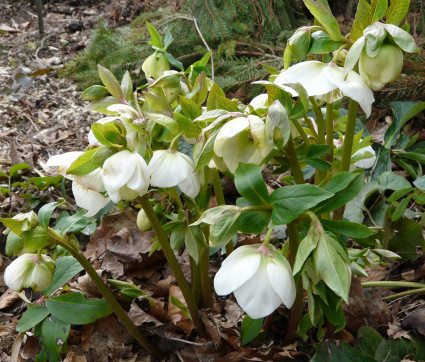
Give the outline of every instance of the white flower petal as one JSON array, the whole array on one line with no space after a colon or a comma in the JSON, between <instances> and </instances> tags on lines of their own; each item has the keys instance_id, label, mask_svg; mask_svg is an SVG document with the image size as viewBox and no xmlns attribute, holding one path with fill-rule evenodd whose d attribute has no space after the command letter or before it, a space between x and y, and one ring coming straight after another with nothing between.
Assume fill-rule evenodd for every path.
<instances>
[{"instance_id":1,"label":"white flower petal","mask_svg":"<svg viewBox=\"0 0 425 362\"><path fill-rule=\"evenodd\" d=\"M279 296L284 304L287 308L291 308L294 302L296 295L296 289L294 279L291 271L287 269L284 265L280 263L278 259L275 259L267 264L267 274L271 285L274 290Z\"/></svg>"},{"instance_id":2,"label":"white flower petal","mask_svg":"<svg viewBox=\"0 0 425 362\"><path fill-rule=\"evenodd\" d=\"M268 95L267 93L265 94L261 94L253 98L249 104L254 110L261 108L266 108L268 103Z\"/></svg>"},{"instance_id":3,"label":"white flower petal","mask_svg":"<svg viewBox=\"0 0 425 362\"><path fill-rule=\"evenodd\" d=\"M256 250L249 246L243 246L238 248L227 257L223 262L220 269L217 273L214 279L214 289L218 295L226 295L232 292L250 279L257 271L261 262L261 255L255 251Z\"/></svg>"},{"instance_id":4,"label":"white flower petal","mask_svg":"<svg viewBox=\"0 0 425 362\"><path fill-rule=\"evenodd\" d=\"M76 204L80 207L88 210L85 216L90 217L95 215L104 207L110 202L110 198L104 196L98 192L92 190L84 187L74 181L72 184L72 190Z\"/></svg>"},{"instance_id":5,"label":"white flower petal","mask_svg":"<svg viewBox=\"0 0 425 362\"><path fill-rule=\"evenodd\" d=\"M375 101L372 90L369 88L359 74L351 70L346 77L345 81L341 81L337 80L337 85L344 95L358 102L361 107L366 114L367 117L369 117L371 113L372 103Z\"/></svg>"},{"instance_id":6,"label":"white flower petal","mask_svg":"<svg viewBox=\"0 0 425 362\"><path fill-rule=\"evenodd\" d=\"M151 160L148 165L151 177L151 182L152 186L161 187L173 187L184 181L188 176L194 170L193 163L189 162L180 152L172 152L164 150L158 150L160 151L155 151Z\"/></svg>"},{"instance_id":7,"label":"white flower petal","mask_svg":"<svg viewBox=\"0 0 425 362\"><path fill-rule=\"evenodd\" d=\"M243 310L253 319L258 319L266 316L272 313L282 302L280 297L272 287L268 277L267 269L265 260L263 260L256 273L245 283L234 291L235 298Z\"/></svg>"},{"instance_id":8,"label":"white flower petal","mask_svg":"<svg viewBox=\"0 0 425 362\"><path fill-rule=\"evenodd\" d=\"M288 82L293 83L298 82L305 88L309 96L321 95L329 92L335 89L336 85L323 73L324 68L326 64L316 61L304 61L306 62L299 63L292 66L278 75L274 82L280 85L283 85Z\"/></svg>"},{"instance_id":9,"label":"white flower petal","mask_svg":"<svg viewBox=\"0 0 425 362\"><path fill-rule=\"evenodd\" d=\"M140 195L142 195L146 193L148 189L150 176L148 167L144 159L138 154L133 154L135 158L134 163L134 169L133 174L127 182L127 187L135 191Z\"/></svg>"},{"instance_id":10,"label":"white flower petal","mask_svg":"<svg viewBox=\"0 0 425 362\"><path fill-rule=\"evenodd\" d=\"M232 138L238 134L245 130L249 127L249 123L247 117L239 117L230 121L223 126L218 133L214 145L214 152L217 156L222 157L223 153L223 148L225 143L228 139Z\"/></svg>"},{"instance_id":11,"label":"white flower petal","mask_svg":"<svg viewBox=\"0 0 425 362\"><path fill-rule=\"evenodd\" d=\"M115 195L119 192L120 187L126 184L133 174L136 166L134 156L130 151L122 151L113 155L106 160L102 168L102 179L106 190L113 201L118 202L111 195L111 193Z\"/></svg>"},{"instance_id":12,"label":"white flower petal","mask_svg":"<svg viewBox=\"0 0 425 362\"><path fill-rule=\"evenodd\" d=\"M200 179L198 173L194 172L190 172L188 176L185 180L178 184L179 187L183 193L192 198L195 198L198 194L199 193L201 184L200 183Z\"/></svg>"},{"instance_id":13,"label":"white flower petal","mask_svg":"<svg viewBox=\"0 0 425 362\"><path fill-rule=\"evenodd\" d=\"M259 154L258 150L253 142L249 140L248 132L244 132L239 134L236 136L227 140L224 145L222 154L223 160L230 172L234 173L238 166L240 162L249 163L251 159L255 160L261 162L262 158Z\"/></svg>"},{"instance_id":14,"label":"white flower petal","mask_svg":"<svg viewBox=\"0 0 425 362\"><path fill-rule=\"evenodd\" d=\"M106 190L105 189L102 178L102 168L98 168L86 175L77 176L77 175L73 177L74 182L75 181L82 186L89 189L99 192L103 192Z\"/></svg>"},{"instance_id":15,"label":"white flower petal","mask_svg":"<svg viewBox=\"0 0 425 362\"><path fill-rule=\"evenodd\" d=\"M366 168L364 169L371 168L375 164L376 158L376 154L372 147L373 146L368 146L361 149L354 153L353 157L357 155L371 156L368 158L366 158L358 161L354 163L354 165L360 168Z\"/></svg>"}]
</instances>

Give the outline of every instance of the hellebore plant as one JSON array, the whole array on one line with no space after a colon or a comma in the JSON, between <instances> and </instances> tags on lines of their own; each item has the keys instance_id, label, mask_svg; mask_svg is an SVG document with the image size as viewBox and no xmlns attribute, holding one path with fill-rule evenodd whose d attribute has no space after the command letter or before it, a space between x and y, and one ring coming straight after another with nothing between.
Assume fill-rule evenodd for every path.
<instances>
[{"instance_id":1,"label":"hellebore plant","mask_svg":"<svg viewBox=\"0 0 425 362\"><path fill-rule=\"evenodd\" d=\"M163 355L134 324L89 262L80 252L75 233L93 231L94 219L107 212L109 203L138 209L137 225L142 232L152 229L156 236L152 248L163 252L185 299L178 303L190 317L199 336L208 338L199 310L221 305L219 297L233 293L241 308L254 320L268 316L268 324L273 322L274 311L282 304L291 311L283 343L292 342L303 318L300 334L305 336L309 328L316 328L318 340L323 339L325 324L329 333L344 328L343 302L348 302L352 275L367 276L366 269L385 262L384 258L396 258L400 246L396 239L402 234L397 225L405 223L409 230L416 227L406 211L411 200L423 203L423 180L417 179L414 184L390 172L376 175L375 168L382 167L381 145L373 144L358 118L358 104L363 110L362 119L370 116L374 99L373 91L396 79L401 72L402 51L418 51L411 36L391 17L401 9L392 9L385 17L393 23L380 23L386 12L370 13L358 12L350 35L343 36L328 7L305 2L319 25L301 28L288 41L281 70L268 67L270 78L259 82L267 92L256 97L247 105L236 99L228 99L222 89L208 76L211 51L186 69L166 51L173 39L169 32L163 38L153 26L147 24L154 52L142 65L148 83L135 91L128 71L120 83L110 71L99 65L99 74L104 86L91 86L81 96L90 103L89 108L108 116L92 124L85 151L52 156L47 163L72 182L72 188L77 206L86 209L68 217L61 217L52 228L48 225L58 202L45 205L38 212L1 219L7 228L7 254L20 255L6 270L5 281L9 287L18 290L28 286L43 291L48 313L54 313L49 300L80 298L61 289L66 280L52 278L54 259L57 265L74 261L83 267L96 284L106 301L105 314L113 311L144 348L157 357ZM398 141L394 154L402 153L412 158L412 152L404 151L415 143L395 131L384 141L391 146ZM377 217L363 214L366 198L374 191L381 192L382 204ZM233 181L239 196L234 203L224 198L220 171ZM186 278L175 254L186 252L190 261L191 281ZM209 257L224 258L212 284L209 273ZM246 245L244 233L259 239L268 228L263 244ZM425 105L414 104L409 114L421 112ZM103 302L80 297L81 303L98 304ZM417 235L417 245L425 247L421 230ZM277 228L286 229L286 234L272 238ZM308 312L303 316L304 295L308 302ZM348 112L341 108L342 100L348 100ZM269 185L263 179L262 169L267 170ZM109 281L112 286L122 286L122 281ZM137 287L126 284L122 292ZM75 269L68 280L82 269ZM387 199L388 189L395 192ZM292 59L300 62L291 66Z\"/></svg>"}]
</instances>

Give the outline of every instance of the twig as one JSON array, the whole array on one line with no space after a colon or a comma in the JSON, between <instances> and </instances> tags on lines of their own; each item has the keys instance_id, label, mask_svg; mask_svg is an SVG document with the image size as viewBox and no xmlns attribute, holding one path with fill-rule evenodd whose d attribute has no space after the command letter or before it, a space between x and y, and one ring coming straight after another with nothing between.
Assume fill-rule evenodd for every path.
<instances>
[{"instance_id":1,"label":"twig","mask_svg":"<svg viewBox=\"0 0 425 362\"><path fill-rule=\"evenodd\" d=\"M162 26L166 24L177 19L184 19L186 20L193 21L194 24L198 34L200 37L207 50L211 52L211 78L213 82L214 80L214 63L213 52L212 50L209 46L202 34L197 23L197 19L192 17L186 16L176 16L166 21L159 25Z\"/></svg>"}]
</instances>

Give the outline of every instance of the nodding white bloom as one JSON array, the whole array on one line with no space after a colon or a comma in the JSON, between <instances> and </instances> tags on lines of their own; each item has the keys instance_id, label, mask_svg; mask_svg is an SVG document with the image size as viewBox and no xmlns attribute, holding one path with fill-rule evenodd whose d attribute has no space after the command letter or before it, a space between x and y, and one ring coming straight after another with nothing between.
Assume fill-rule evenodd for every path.
<instances>
[{"instance_id":1,"label":"nodding white bloom","mask_svg":"<svg viewBox=\"0 0 425 362\"><path fill-rule=\"evenodd\" d=\"M150 176L148 167L145 161L139 154L125 150L117 153L108 158L104 163L102 169L102 179L106 190L111 200L116 203L122 200L133 200L140 196L144 195L147 191L149 186L149 178Z\"/></svg>"},{"instance_id":2,"label":"nodding white bloom","mask_svg":"<svg viewBox=\"0 0 425 362\"><path fill-rule=\"evenodd\" d=\"M99 168L85 175L71 175L66 173L70 166L83 152L76 151L50 157L46 164L49 167L57 167L57 171L65 177L73 181L72 185L72 189L75 201L78 206L87 210L86 216L89 217L93 216L110 202L110 198L103 195L102 192L105 192L105 188L102 180L101 169Z\"/></svg>"},{"instance_id":3,"label":"nodding white bloom","mask_svg":"<svg viewBox=\"0 0 425 362\"><path fill-rule=\"evenodd\" d=\"M39 219L37 215L34 211L31 211L27 213L23 213L15 215L12 219L20 221L24 221L21 227L21 231L25 231L33 229L33 228L39 224ZM9 234L11 230L10 228L6 228L3 232L4 236Z\"/></svg>"},{"instance_id":4,"label":"nodding white bloom","mask_svg":"<svg viewBox=\"0 0 425 362\"><path fill-rule=\"evenodd\" d=\"M266 135L266 125L260 117L253 115L248 116L236 118L230 121L223 126L218 133L214 145L214 152L218 157L222 157L225 164L230 172L234 173L240 162L249 163L253 163L259 165L266 156L271 152L273 147L268 141Z\"/></svg>"},{"instance_id":5,"label":"nodding white bloom","mask_svg":"<svg viewBox=\"0 0 425 362\"><path fill-rule=\"evenodd\" d=\"M376 161L376 154L371 145L370 145L363 147L356 151L352 156L352 158L357 158L362 157L361 159L352 164L351 168L363 168L367 169L373 167ZM342 147L344 139L344 136L343 139L334 139L334 144L338 149Z\"/></svg>"},{"instance_id":6,"label":"nodding white bloom","mask_svg":"<svg viewBox=\"0 0 425 362\"><path fill-rule=\"evenodd\" d=\"M5 284L11 289L20 292L24 287L29 287L36 291L40 291L46 288L51 284L55 267L55 262L49 257L45 255L29 254L28 253L20 256L11 263L5 270L4 277Z\"/></svg>"},{"instance_id":7,"label":"nodding white bloom","mask_svg":"<svg viewBox=\"0 0 425 362\"><path fill-rule=\"evenodd\" d=\"M294 96L299 95L291 88L285 86L285 83L300 83L305 89L309 96L316 96L320 99L327 102L333 102L345 96L350 98L359 103L365 113L369 117L371 113L371 106L374 101L373 92L366 84L359 74L351 70L346 74L344 68L337 66L334 62L324 63L317 61L307 61L293 65L279 74L274 82L283 87Z\"/></svg>"},{"instance_id":8,"label":"nodding white bloom","mask_svg":"<svg viewBox=\"0 0 425 362\"><path fill-rule=\"evenodd\" d=\"M198 194L200 190L200 181L198 173L195 170L195 165L191 158L184 154L179 152L168 150L159 150L153 152L153 156L148 166L151 177L151 185L157 187L170 187L179 186L182 192L194 199Z\"/></svg>"},{"instance_id":9,"label":"nodding white bloom","mask_svg":"<svg viewBox=\"0 0 425 362\"><path fill-rule=\"evenodd\" d=\"M287 260L279 253L274 248L263 245L247 245L238 248L225 259L214 279L214 287L217 294L221 296L226 295L233 292L238 303L241 307L251 318L256 319L264 317L272 313L282 302L287 308L291 308L294 302L296 294L295 284L291 268Z\"/></svg>"}]
</instances>

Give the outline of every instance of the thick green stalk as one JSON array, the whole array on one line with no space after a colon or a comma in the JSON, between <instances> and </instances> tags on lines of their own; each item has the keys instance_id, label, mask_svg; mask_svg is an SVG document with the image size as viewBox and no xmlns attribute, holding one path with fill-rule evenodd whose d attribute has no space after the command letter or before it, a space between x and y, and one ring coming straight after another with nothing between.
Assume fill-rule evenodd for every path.
<instances>
[{"instance_id":1,"label":"thick green stalk","mask_svg":"<svg viewBox=\"0 0 425 362\"><path fill-rule=\"evenodd\" d=\"M286 150L291 169L291 172L297 184L301 184L305 183L303 174L300 167L297 157L296 151L292 138L290 137L287 144L285 148Z\"/></svg>"},{"instance_id":2,"label":"thick green stalk","mask_svg":"<svg viewBox=\"0 0 425 362\"><path fill-rule=\"evenodd\" d=\"M361 283L362 287L365 288L381 287L382 288L425 288L425 284L423 283L412 282L400 281L376 281L372 282L365 282Z\"/></svg>"},{"instance_id":3,"label":"thick green stalk","mask_svg":"<svg viewBox=\"0 0 425 362\"><path fill-rule=\"evenodd\" d=\"M201 284L202 304L204 308L212 308L212 293L209 276L209 247L205 246L199 261L200 265L200 276Z\"/></svg>"},{"instance_id":4,"label":"thick green stalk","mask_svg":"<svg viewBox=\"0 0 425 362\"><path fill-rule=\"evenodd\" d=\"M326 144L333 147L333 132L334 134L333 124L334 120L333 105L332 103L327 103L326 108L327 109L326 114ZM328 162L333 163L333 149L331 149L331 151L327 154L327 158L326 156Z\"/></svg>"},{"instance_id":5,"label":"thick green stalk","mask_svg":"<svg viewBox=\"0 0 425 362\"><path fill-rule=\"evenodd\" d=\"M350 99L347 122L346 127L343 145L342 152L342 157L340 170L341 172L348 171L350 167L351 161L353 142L355 132L356 120L358 108L358 104L355 100Z\"/></svg>"},{"instance_id":6,"label":"thick green stalk","mask_svg":"<svg viewBox=\"0 0 425 362\"><path fill-rule=\"evenodd\" d=\"M418 288L416 289L410 290L403 292L398 293L384 297L383 296L382 300L388 300L395 299L409 295L423 293L425 293L425 288Z\"/></svg>"},{"instance_id":7,"label":"thick green stalk","mask_svg":"<svg viewBox=\"0 0 425 362\"><path fill-rule=\"evenodd\" d=\"M216 168L212 170L213 176L213 183L214 193L216 197L217 204L218 206L223 205L225 205L225 202L223 190L220 177L219 172ZM228 244L225 246L226 250L226 255L228 256L232 253L234 249L233 240L230 240Z\"/></svg>"},{"instance_id":8,"label":"thick green stalk","mask_svg":"<svg viewBox=\"0 0 425 362\"><path fill-rule=\"evenodd\" d=\"M148 218L157 237L159 243L169 265L175 277L184 297L192 319L201 337L206 337L205 328L200 318L198 311L198 307L189 284L186 279L174 253L169 243L168 238L164 231L160 222L151 204L147 195L143 195L145 196L138 198Z\"/></svg>"},{"instance_id":9,"label":"thick green stalk","mask_svg":"<svg viewBox=\"0 0 425 362\"><path fill-rule=\"evenodd\" d=\"M355 132L356 120L358 108L358 103L350 98L347 122L344 139L342 151L342 158L340 167L339 172L346 172L350 169L353 141ZM333 216L333 220L342 220L345 209L345 206L342 207L334 211Z\"/></svg>"},{"instance_id":10,"label":"thick green stalk","mask_svg":"<svg viewBox=\"0 0 425 362\"><path fill-rule=\"evenodd\" d=\"M191 269L192 293L198 305L200 300L201 283L199 267L199 264L197 265L193 258L189 256L190 264Z\"/></svg>"},{"instance_id":11,"label":"thick green stalk","mask_svg":"<svg viewBox=\"0 0 425 362\"><path fill-rule=\"evenodd\" d=\"M169 189L168 187L168 192L171 197L175 200L180 208L182 208L184 207L181 199L176 187L170 187Z\"/></svg>"},{"instance_id":12,"label":"thick green stalk","mask_svg":"<svg viewBox=\"0 0 425 362\"><path fill-rule=\"evenodd\" d=\"M162 358L164 354L157 346L151 344L147 337L142 333L128 316L124 309L123 309L107 286L102 280L88 260L81 254L77 248L70 244L66 238L55 231L49 228L49 236L59 245L70 252L72 255L83 267L110 306L112 310L132 335L140 344L147 351L158 358Z\"/></svg>"},{"instance_id":13,"label":"thick green stalk","mask_svg":"<svg viewBox=\"0 0 425 362\"><path fill-rule=\"evenodd\" d=\"M292 343L295 337L295 334L298 328L299 323L302 317L303 301L303 290L301 278L299 277L296 284L296 297L290 313L289 323L287 331L283 340L283 345L288 345ZM287 231L289 242L290 253L289 257L292 268L293 267L298 249L299 243L300 243L299 234L294 222L292 222L287 225Z\"/></svg>"},{"instance_id":14,"label":"thick green stalk","mask_svg":"<svg viewBox=\"0 0 425 362\"><path fill-rule=\"evenodd\" d=\"M318 135L314 126L310 118L306 116L305 115L304 120L310 129L314 137L318 138Z\"/></svg>"}]
</instances>

